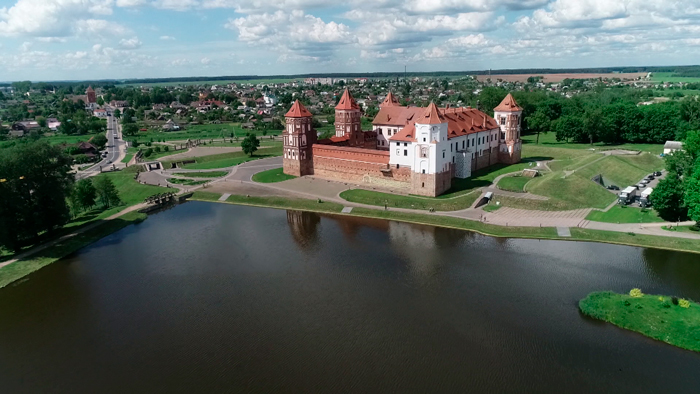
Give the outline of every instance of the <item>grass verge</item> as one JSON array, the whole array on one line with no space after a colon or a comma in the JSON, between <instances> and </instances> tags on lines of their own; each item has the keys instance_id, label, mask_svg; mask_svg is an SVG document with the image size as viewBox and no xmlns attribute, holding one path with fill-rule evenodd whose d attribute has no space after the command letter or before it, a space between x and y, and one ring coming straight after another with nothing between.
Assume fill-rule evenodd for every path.
<instances>
[{"instance_id":1,"label":"grass verge","mask_svg":"<svg viewBox=\"0 0 700 394\"><path fill-rule=\"evenodd\" d=\"M427 210L434 209L438 211L454 211L469 208L476 200L480 194L477 190L472 192L448 199L424 197L399 195L358 189L353 189L340 193L340 197L351 202L384 207L386 203L387 207L398 208Z\"/></svg>"},{"instance_id":2,"label":"grass verge","mask_svg":"<svg viewBox=\"0 0 700 394\"><path fill-rule=\"evenodd\" d=\"M282 155L282 146L259 149L254 156L250 157L241 151L221 154L204 156L191 158L186 160L195 160L196 163L183 165L182 168L187 169L209 169L226 168L238 165L249 161L263 158L279 156ZM163 164L164 168L171 168L171 163L184 161L182 160L176 160L172 161L164 161Z\"/></svg>"},{"instance_id":3,"label":"grass verge","mask_svg":"<svg viewBox=\"0 0 700 394\"><path fill-rule=\"evenodd\" d=\"M148 216L145 214L134 212L130 212L120 217L107 221L98 221L91 225L89 231L84 231L78 234L61 238L55 243L37 252L31 256L8 265L0 269L0 288L4 287L31 273L36 271L86 246L99 240L104 237L129 225L141 222Z\"/></svg>"},{"instance_id":4,"label":"grass verge","mask_svg":"<svg viewBox=\"0 0 700 394\"><path fill-rule=\"evenodd\" d=\"M270 170L259 172L253 175L252 179L254 182L265 183L273 183L280 182L296 178L295 176L289 175L284 173L282 168L277 168Z\"/></svg>"},{"instance_id":5,"label":"grass verge","mask_svg":"<svg viewBox=\"0 0 700 394\"><path fill-rule=\"evenodd\" d=\"M587 220L600 222L613 223L645 223L664 222L655 211L646 209L616 205L607 212L599 211L592 211L586 218Z\"/></svg>"},{"instance_id":6,"label":"grass verge","mask_svg":"<svg viewBox=\"0 0 700 394\"><path fill-rule=\"evenodd\" d=\"M688 308L676 304L669 296L645 295L636 298L626 294L619 294L608 291L591 293L579 302L579 307L582 312L590 317L608 322L622 328L637 332L654 339L685 349L700 352L700 305L691 301Z\"/></svg>"},{"instance_id":7,"label":"grass verge","mask_svg":"<svg viewBox=\"0 0 700 394\"><path fill-rule=\"evenodd\" d=\"M183 185L188 186L200 185L208 182L209 181L201 180L186 179L176 178L168 178L168 182L174 184L179 184Z\"/></svg>"}]
</instances>

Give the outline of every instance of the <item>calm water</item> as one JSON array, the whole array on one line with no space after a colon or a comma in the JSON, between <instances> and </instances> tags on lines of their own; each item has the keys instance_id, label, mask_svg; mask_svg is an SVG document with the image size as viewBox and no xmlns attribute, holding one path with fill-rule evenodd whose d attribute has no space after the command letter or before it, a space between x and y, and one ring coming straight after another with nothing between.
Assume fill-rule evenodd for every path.
<instances>
[{"instance_id":1,"label":"calm water","mask_svg":"<svg viewBox=\"0 0 700 394\"><path fill-rule=\"evenodd\" d=\"M672 294L700 300L700 259L696 255L590 243L495 239L465 232L391 222L320 216L313 214L193 202L150 217L146 222L123 230L32 276L28 281L0 291L0 393L253 392L367 392L696 393L700 391L700 356L585 318L577 312L577 301L591 291L609 289L623 292L638 286L646 292Z\"/></svg>"}]
</instances>

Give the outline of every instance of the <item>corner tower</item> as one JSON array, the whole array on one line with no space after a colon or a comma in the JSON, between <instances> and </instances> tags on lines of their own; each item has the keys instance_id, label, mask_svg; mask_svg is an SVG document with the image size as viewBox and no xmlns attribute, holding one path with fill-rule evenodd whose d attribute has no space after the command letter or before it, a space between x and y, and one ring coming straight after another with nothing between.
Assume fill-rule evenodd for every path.
<instances>
[{"instance_id":1,"label":"corner tower","mask_svg":"<svg viewBox=\"0 0 700 394\"><path fill-rule=\"evenodd\" d=\"M346 88L338 104L335 109L335 121L336 137L341 137L346 136L349 138L348 142L349 146L360 146L364 145L364 136L361 129L361 114L359 106L354 99L347 88Z\"/></svg>"},{"instance_id":2,"label":"corner tower","mask_svg":"<svg viewBox=\"0 0 700 394\"><path fill-rule=\"evenodd\" d=\"M89 86L86 91L87 104L92 104L97 102L96 99L96 93L91 86Z\"/></svg>"},{"instance_id":3,"label":"corner tower","mask_svg":"<svg viewBox=\"0 0 700 394\"><path fill-rule=\"evenodd\" d=\"M312 128L312 115L297 99L285 116L285 121L286 125L285 129L283 147L283 173L295 176L303 176L313 174L312 144L316 142L316 133Z\"/></svg>"},{"instance_id":4,"label":"corner tower","mask_svg":"<svg viewBox=\"0 0 700 394\"><path fill-rule=\"evenodd\" d=\"M522 147L521 134L522 108L519 107L512 95L508 94L500 104L494 110L494 117L498 123L500 129L499 142L499 162L509 164L514 164L521 161L521 151Z\"/></svg>"},{"instance_id":5,"label":"corner tower","mask_svg":"<svg viewBox=\"0 0 700 394\"><path fill-rule=\"evenodd\" d=\"M453 166L451 152L450 145L448 141L448 122L436 105L432 102L420 117L415 120L415 142L412 147L413 161L411 179L412 184L411 189L412 194L434 197L443 193L451 187L451 180L453 176Z\"/></svg>"}]
</instances>

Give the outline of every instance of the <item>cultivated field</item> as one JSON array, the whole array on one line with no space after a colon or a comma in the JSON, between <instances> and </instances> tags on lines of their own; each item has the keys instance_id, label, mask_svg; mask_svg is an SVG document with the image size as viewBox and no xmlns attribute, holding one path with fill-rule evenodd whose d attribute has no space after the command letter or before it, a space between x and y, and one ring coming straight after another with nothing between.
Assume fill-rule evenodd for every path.
<instances>
[{"instance_id":1,"label":"cultivated field","mask_svg":"<svg viewBox=\"0 0 700 394\"><path fill-rule=\"evenodd\" d=\"M570 73L566 74L510 74L478 75L476 76L477 80L483 82L490 78L493 82L499 80L506 82L527 82L528 77L543 77L543 83L557 83L562 81L565 79L593 79L602 78L606 79L617 78L624 80L632 80L644 77L648 74L646 73L603 73L599 74L591 73L583 73L577 74Z\"/></svg>"}]
</instances>

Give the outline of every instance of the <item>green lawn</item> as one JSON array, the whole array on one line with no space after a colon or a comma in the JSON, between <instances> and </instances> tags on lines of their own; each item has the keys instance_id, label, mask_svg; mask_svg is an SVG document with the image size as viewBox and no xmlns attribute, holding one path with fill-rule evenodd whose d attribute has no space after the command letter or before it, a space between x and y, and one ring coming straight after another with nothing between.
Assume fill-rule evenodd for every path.
<instances>
[{"instance_id":1,"label":"green lawn","mask_svg":"<svg viewBox=\"0 0 700 394\"><path fill-rule=\"evenodd\" d=\"M209 181L200 180L200 181L189 179L172 178L168 178L168 182L172 183L173 184L180 184L186 186L191 186L200 185L205 183Z\"/></svg>"},{"instance_id":2,"label":"green lawn","mask_svg":"<svg viewBox=\"0 0 700 394\"><path fill-rule=\"evenodd\" d=\"M145 156L144 154L144 160L150 161L154 161L168 156L180 153L183 153L182 149L177 151L170 149L169 151L165 151L161 150L161 152L157 152L153 151L153 153L149 156ZM148 147L146 147L141 149L145 150L144 151L148 149Z\"/></svg>"},{"instance_id":3,"label":"green lawn","mask_svg":"<svg viewBox=\"0 0 700 394\"><path fill-rule=\"evenodd\" d=\"M591 179L598 174L602 174L604 179L622 188L631 185L636 184L651 172L660 170L664 168L664 160L657 156L649 154L641 154L632 156L608 156L577 171L576 174L586 178Z\"/></svg>"},{"instance_id":4,"label":"green lawn","mask_svg":"<svg viewBox=\"0 0 700 394\"><path fill-rule=\"evenodd\" d=\"M700 78L694 77L690 77L678 76L673 72L653 72L651 80L657 82L666 82L675 83L679 82L688 83L695 83L700 82Z\"/></svg>"},{"instance_id":5,"label":"green lawn","mask_svg":"<svg viewBox=\"0 0 700 394\"><path fill-rule=\"evenodd\" d=\"M122 161L122 163L128 163L138 151L139 150L138 148L130 147L127 150L125 158Z\"/></svg>"},{"instance_id":6,"label":"green lawn","mask_svg":"<svg viewBox=\"0 0 700 394\"><path fill-rule=\"evenodd\" d=\"M277 197L249 197L241 195L232 195L224 202L236 204L258 206L286 209L295 209L319 212L340 213L344 207L336 203L314 200ZM222 194L200 191L195 191L191 199L194 200L217 202Z\"/></svg>"},{"instance_id":7,"label":"green lawn","mask_svg":"<svg viewBox=\"0 0 700 394\"><path fill-rule=\"evenodd\" d=\"M187 169L211 169L226 168L234 166L253 160L270 157L281 156L283 150L281 146L277 147L260 149L251 158L242 151L197 157L187 160L195 159L196 163L184 165L182 168ZM171 168L171 163L174 161L163 161L164 168Z\"/></svg>"},{"instance_id":8,"label":"green lawn","mask_svg":"<svg viewBox=\"0 0 700 394\"><path fill-rule=\"evenodd\" d=\"M501 206L500 205L492 204L488 204L484 206L483 207L482 209L487 212L493 212L501 208Z\"/></svg>"},{"instance_id":9,"label":"green lawn","mask_svg":"<svg viewBox=\"0 0 700 394\"><path fill-rule=\"evenodd\" d=\"M256 182L263 183L273 183L280 182L297 178L294 176L283 173L283 168L277 168L257 173L253 175L252 180Z\"/></svg>"},{"instance_id":10,"label":"green lawn","mask_svg":"<svg viewBox=\"0 0 700 394\"><path fill-rule=\"evenodd\" d=\"M619 327L640 333L646 336L675 346L694 351L700 351L700 304L690 302L690 306L686 308L675 304L670 296L644 295L639 298L624 294L619 294L609 291L604 291L590 294L579 302L579 307L582 312L590 317L611 323Z\"/></svg>"},{"instance_id":11,"label":"green lawn","mask_svg":"<svg viewBox=\"0 0 700 394\"><path fill-rule=\"evenodd\" d=\"M551 170L555 172L560 171L571 171L580 168L596 161L605 158L601 155L596 153L591 152L590 154L573 158L565 159L558 160L550 162L548 165Z\"/></svg>"},{"instance_id":12,"label":"green lawn","mask_svg":"<svg viewBox=\"0 0 700 394\"><path fill-rule=\"evenodd\" d=\"M358 189L343 191L339 196L348 201L358 203L383 207L385 204L390 208L399 208L425 210L433 209L439 211L454 211L469 208L476 200L479 197L480 193L476 191L453 198L449 199L399 195Z\"/></svg>"},{"instance_id":13,"label":"green lawn","mask_svg":"<svg viewBox=\"0 0 700 394\"><path fill-rule=\"evenodd\" d=\"M137 167L133 166L124 170L100 174L98 177L105 177L110 178L115 185L119 193L120 198L124 204L121 208L141 203L148 197L160 193L173 192L177 192L177 189L140 184L134 178Z\"/></svg>"},{"instance_id":14,"label":"green lawn","mask_svg":"<svg viewBox=\"0 0 700 394\"><path fill-rule=\"evenodd\" d=\"M99 135L105 135L105 133L99 133L95 134L75 135L62 135L64 134L46 135L42 136L40 139L48 142L53 145L60 144L75 144L79 142L85 142L89 141L93 137ZM11 146L20 141L21 140L10 139L12 140L0 141L0 148L5 147Z\"/></svg>"},{"instance_id":15,"label":"green lawn","mask_svg":"<svg viewBox=\"0 0 700 394\"><path fill-rule=\"evenodd\" d=\"M632 207L624 206L615 206L607 212L597 211L592 211L586 218L587 220L600 222L613 223L646 223L663 222L664 220L658 217L658 214L653 210Z\"/></svg>"},{"instance_id":16,"label":"green lawn","mask_svg":"<svg viewBox=\"0 0 700 394\"><path fill-rule=\"evenodd\" d=\"M523 144L523 152L525 152L533 147L556 148L574 150L586 150L595 149L596 152L607 150L615 149L636 150L644 152L650 152L657 155L663 153L663 144L617 144L619 145L612 144L596 143L592 144L571 143L556 141L556 137L555 133L548 133L546 134L540 134L539 144L536 144L536 135L526 135L522 136Z\"/></svg>"},{"instance_id":17,"label":"green lawn","mask_svg":"<svg viewBox=\"0 0 700 394\"><path fill-rule=\"evenodd\" d=\"M177 131L165 132L160 130L150 129L147 131L143 131L133 136L124 136L125 139L130 141L135 139L141 143L165 141L184 141L188 139L200 139L208 143L210 139L214 139L231 138L232 133L241 139L248 133L254 133L260 138L264 139L262 130L245 130L241 128L240 123L234 122L230 123L191 125L186 125L184 130ZM267 130L267 135L279 135L283 130Z\"/></svg>"},{"instance_id":18,"label":"green lawn","mask_svg":"<svg viewBox=\"0 0 700 394\"><path fill-rule=\"evenodd\" d=\"M533 179L528 177L520 176L509 176L503 178L498 182L497 187L502 190L514 192L524 192L524 188L527 183Z\"/></svg>"},{"instance_id":19,"label":"green lawn","mask_svg":"<svg viewBox=\"0 0 700 394\"><path fill-rule=\"evenodd\" d=\"M229 173L226 171L208 171L206 172L189 172L175 173L174 175L185 177L196 178L217 178L222 177L227 175Z\"/></svg>"}]
</instances>

